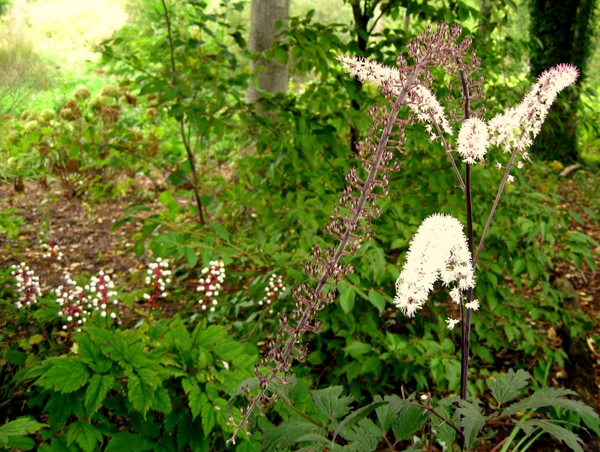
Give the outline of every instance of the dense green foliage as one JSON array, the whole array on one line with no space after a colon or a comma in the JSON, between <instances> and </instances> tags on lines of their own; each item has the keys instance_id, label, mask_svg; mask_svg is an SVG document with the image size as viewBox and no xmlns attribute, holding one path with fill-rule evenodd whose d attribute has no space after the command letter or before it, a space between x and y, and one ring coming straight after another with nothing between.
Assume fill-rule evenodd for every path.
<instances>
[{"instance_id":1,"label":"dense green foliage","mask_svg":"<svg viewBox=\"0 0 600 452\"><path fill-rule=\"evenodd\" d=\"M0 446L47 451L142 450L247 451L293 447L297 440L329 445L332 431L375 445L391 431L396 441L408 440L429 418L392 393L436 392L451 397L430 401L440 413L474 412L477 423L485 417L476 402L449 403L460 384L459 333L446 330L447 295L439 289L423 313L409 322L390 304L411 237L423 220L434 212L462 212L464 201L440 150L418 126L410 129L400 173L393 176L388 199L383 200L373 239L360 249L352 262L356 272L338 285L339 301L322 311L323 332L308 337L310 353L306 362L293 368L301 383L286 389L286 401L321 422L319 428L300 420L284 402L258 422L255 439L242 438L236 447L225 443L233 430L227 420L227 401L251 374L264 342L276 336L279 322L268 306L257 306L272 274L284 275L286 287L303 281L302 269L314 245L329 245L322 228L345 185L344 175L350 167L352 130L365 130L370 122L365 111L374 102L385 102L371 86L361 87L343 73L335 57L356 51L391 65L410 37L435 20L463 23L468 32L485 22L489 25L486 45L473 44L486 67L487 104L493 114L520 101L529 80L521 61L527 46L502 30L515 10L509 3L488 17L468 2L429 2L417 12L418 2L406 2L406 11L395 1L367 37L358 26L315 23L312 14L291 18L268 57L288 63L293 74L288 95L265 95L256 110L243 104L245 85L254 81L244 65L249 57L243 27L230 25L245 4L231 1L216 9L200 1L168 2L168 17L159 0L132 1L130 23L101 45L102 63L115 82L99 90L69 89L54 110L33 105L0 121L0 182L49 178L60 182L66 197L91 200L131 196L132 178L141 172L155 181L154 190L137 197L115 229L150 209L145 200L158 199L161 209L145 217L131 249L143 263L151 255L176 261L172 299L188 301L173 318L133 309L133 302L141 300L141 292L120 287L119 299L132 309L132 321L120 327L96 319L80 332L61 332L54 295L43 295L40 303L26 310L14 308L18 293L11 291L10 269L0 269L2 373L0 392L5 405L0 426ZM565 367L565 352L550 343L542 325L557 325L566 315L561 306L562 297L551 285L556 262L569 261L577 267L595 269L593 239L572 227L583 221L576 213L559 209L558 179L552 166L537 163L508 188L478 264L477 293L483 308L475 315L470 396L481 398L489 388L498 404L518 398L527 383L567 410L541 410L550 419L580 422L568 409L591 416L587 410L563 397L569 393L548 389L550 369ZM230 269L215 312L194 310L196 298L183 283L218 258ZM474 168L475 233L481 231L502 175L488 168ZM528 434L537 428L556 434L562 427L542 417L518 424ZM20 220L12 211L0 211L0 229L15 236ZM287 290L271 308L289 314L295 306ZM500 388L509 377L493 377L511 367L518 370L510 386ZM543 407L525 398L514 405L519 409ZM597 221L598 195L585 212ZM584 330L593 328L589 318L576 319ZM438 97L457 93L442 85ZM444 443L454 441L454 431L447 429ZM24 435L38 431L35 443ZM569 430L561 437L576 443ZM350 412L351 400L363 407ZM503 156L489 155L490 163Z\"/></svg>"}]
</instances>

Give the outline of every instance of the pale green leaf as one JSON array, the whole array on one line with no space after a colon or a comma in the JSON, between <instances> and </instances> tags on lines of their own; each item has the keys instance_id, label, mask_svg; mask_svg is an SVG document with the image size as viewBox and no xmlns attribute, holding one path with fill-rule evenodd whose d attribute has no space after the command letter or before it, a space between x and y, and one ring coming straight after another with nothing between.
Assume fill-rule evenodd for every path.
<instances>
[{"instance_id":1,"label":"pale green leaf","mask_svg":"<svg viewBox=\"0 0 600 452\"><path fill-rule=\"evenodd\" d=\"M62 393L68 393L76 391L80 388L87 382L89 375L87 366L78 358L59 358L51 361L51 366L42 376L38 378L37 383L41 386L48 389L53 389Z\"/></svg>"}]
</instances>

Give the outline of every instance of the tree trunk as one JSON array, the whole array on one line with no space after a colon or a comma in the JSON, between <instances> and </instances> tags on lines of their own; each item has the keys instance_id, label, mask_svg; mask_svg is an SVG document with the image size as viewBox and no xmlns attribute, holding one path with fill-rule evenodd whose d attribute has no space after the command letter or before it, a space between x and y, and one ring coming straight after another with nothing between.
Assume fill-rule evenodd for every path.
<instances>
[{"instance_id":1,"label":"tree trunk","mask_svg":"<svg viewBox=\"0 0 600 452\"><path fill-rule=\"evenodd\" d=\"M531 18L530 35L534 37L532 54L530 60L532 78L536 78L549 68L562 63L570 63L579 68L580 74L576 88L563 91L551 108L546 124L535 141L532 152L545 160L557 160L567 165L579 159L576 136L577 124L577 112L579 101L578 87L585 77L586 67L591 51L592 21L597 0L531 0Z\"/></svg>"},{"instance_id":2,"label":"tree trunk","mask_svg":"<svg viewBox=\"0 0 600 452\"><path fill-rule=\"evenodd\" d=\"M279 31L275 29L276 21L284 22L289 14L289 0L251 0L251 18L249 47L252 52L261 52L270 49ZM245 99L247 103L253 103L259 99L262 91L274 93L287 92L288 74L286 65L266 59L260 59L255 62L250 60L249 65L252 70L256 67L262 66L267 70L256 73L259 90L252 83L248 86Z\"/></svg>"}]
</instances>

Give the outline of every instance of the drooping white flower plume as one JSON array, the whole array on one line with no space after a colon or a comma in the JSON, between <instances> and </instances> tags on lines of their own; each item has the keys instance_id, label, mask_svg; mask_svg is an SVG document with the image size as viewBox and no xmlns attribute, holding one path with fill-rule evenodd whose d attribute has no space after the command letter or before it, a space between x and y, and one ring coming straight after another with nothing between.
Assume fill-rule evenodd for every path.
<instances>
[{"instance_id":1,"label":"drooping white flower plume","mask_svg":"<svg viewBox=\"0 0 600 452\"><path fill-rule=\"evenodd\" d=\"M345 70L353 77L357 78L364 83L372 83L378 85L382 91L398 96L404 83L405 78L399 69L386 66L376 61L372 61L361 57L346 56L338 58ZM447 119L443 107L432 92L423 85L417 84L408 92L407 104L414 113L416 118L425 124L426 129L430 136L432 141L438 138L433 126L434 120L441 129L451 136L454 132Z\"/></svg>"},{"instance_id":2,"label":"drooping white flower plume","mask_svg":"<svg viewBox=\"0 0 600 452\"><path fill-rule=\"evenodd\" d=\"M475 286L471 257L461 223L450 215L434 214L423 221L412 241L406 259L406 263L396 283L396 294L394 302L403 312L406 316L411 317L424 305L435 282L439 279L447 286L455 282L459 291L464 291ZM457 292L455 287L453 299L457 297Z\"/></svg>"},{"instance_id":3,"label":"drooping white flower plume","mask_svg":"<svg viewBox=\"0 0 600 452\"><path fill-rule=\"evenodd\" d=\"M503 145L506 152L511 152L515 148L522 152L532 144L533 140L538 134L552 104L560 92L568 86L576 82L579 73L577 68L568 64L561 64L544 72L533 85L530 92L526 94L522 102L514 107L509 108L489 121L489 127L492 138L491 143L497 145Z\"/></svg>"}]
</instances>

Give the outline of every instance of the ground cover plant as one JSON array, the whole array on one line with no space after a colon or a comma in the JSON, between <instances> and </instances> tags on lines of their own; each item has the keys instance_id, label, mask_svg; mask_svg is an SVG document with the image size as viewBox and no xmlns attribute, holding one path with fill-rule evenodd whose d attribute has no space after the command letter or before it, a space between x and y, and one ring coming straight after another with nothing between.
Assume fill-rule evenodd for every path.
<instances>
[{"instance_id":1,"label":"ground cover plant","mask_svg":"<svg viewBox=\"0 0 600 452\"><path fill-rule=\"evenodd\" d=\"M580 191L598 192L598 184L589 165L564 179L560 163L535 161L511 173L478 260L474 282L480 308L472 317L468 384L461 376L462 328L447 329L473 299L449 306L447 288L436 282L426 304L409 320L394 303L395 286L421 224L454 216L466 225L463 157L455 157L460 179L446 156L459 140L444 134L444 146L416 121L402 134L401 172L388 172L387 193L377 187L369 238L354 249L353 270L326 293L337 300L318 311L321 332L306 332L306 360L290 367L289 385L271 384L283 400L271 403L252 429L253 439L242 432L235 445L227 442L235 431L227 413L242 421L233 404L243 406L243 388L258 388L259 380L248 380L260 359L281 338L281 318L291 319L297 307L292 295L305 286L302 269L319 246L321 260L329 259L330 236L322 228L333 216L351 213L333 209L342 192L352 204L359 191L347 192L348 181L364 187L362 169L354 169L351 137L372 125L366 107L378 104L377 122L392 106L377 84L354 83L339 60L339 55L358 54L394 67L397 54L433 20L459 21L487 43L481 56L488 66L484 82L473 72L469 95L484 87L488 119L519 103L531 85L517 54L528 51L522 40L514 48L496 32L485 38L476 25L484 13L460 0L454 10L432 1L408 22L401 7L391 2L372 28L316 23L313 12L291 19L266 57L288 62L293 77L288 94L266 95L255 109L242 103L246 83L254 79L244 67L247 58L259 58L246 48L240 3L143 1L131 3L131 22L97 47L103 54L88 82L75 77L49 102L32 104L0 121L0 229L7 233L0 237L0 447L49 450L184 450L385 449L469 447L483 421L485 436L471 446L479 451L569 448L551 439L547 429L577 448L577 435L595 434L594 414L560 388L572 378L566 341L570 331L583 332L585 348L594 347L597 330L597 199ZM500 148L491 146L485 156L490 165L471 164L472 226L478 239L507 170L492 167L496 160L509 166ZM587 314L571 315L553 282L566 274L575 284ZM461 97L462 88L439 68L429 67L438 99ZM457 134L465 109L450 101L448 124ZM556 407L539 407L525 419L522 408L539 402L539 390ZM479 104L471 96L471 116L483 119ZM512 402L517 423L487 416L504 413L510 418ZM502 6L498 21L509 17L513 7ZM105 73L100 85L95 72Z\"/></svg>"}]
</instances>

